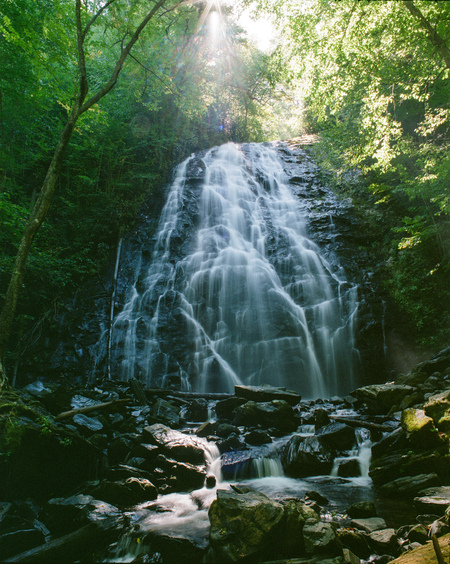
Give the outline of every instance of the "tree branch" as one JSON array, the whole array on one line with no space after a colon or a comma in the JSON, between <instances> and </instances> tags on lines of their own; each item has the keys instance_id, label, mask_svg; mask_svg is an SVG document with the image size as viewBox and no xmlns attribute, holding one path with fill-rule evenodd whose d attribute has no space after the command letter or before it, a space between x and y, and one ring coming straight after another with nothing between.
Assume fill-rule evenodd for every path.
<instances>
[{"instance_id":1,"label":"tree branch","mask_svg":"<svg viewBox=\"0 0 450 564\"><path fill-rule=\"evenodd\" d=\"M435 46L438 52L443 59L446 65L446 67L450 69L450 50L445 41L432 26L412 0L402 0L405 7L414 17L420 21L422 29L424 29L427 33L431 43Z\"/></svg>"},{"instance_id":2,"label":"tree branch","mask_svg":"<svg viewBox=\"0 0 450 564\"><path fill-rule=\"evenodd\" d=\"M86 25L83 31L82 36L83 42L90 28L96 20L106 8L108 8L112 3L116 1L117 0L109 0L104 6L100 8L97 12Z\"/></svg>"},{"instance_id":3,"label":"tree branch","mask_svg":"<svg viewBox=\"0 0 450 564\"><path fill-rule=\"evenodd\" d=\"M82 105L80 112L80 115L92 107L112 89L116 83L124 63L132 48L139 38L140 34L147 24L161 7L168 1L166 0L159 0L136 29L132 37L123 50L120 57L117 62L110 79L101 89Z\"/></svg>"}]
</instances>

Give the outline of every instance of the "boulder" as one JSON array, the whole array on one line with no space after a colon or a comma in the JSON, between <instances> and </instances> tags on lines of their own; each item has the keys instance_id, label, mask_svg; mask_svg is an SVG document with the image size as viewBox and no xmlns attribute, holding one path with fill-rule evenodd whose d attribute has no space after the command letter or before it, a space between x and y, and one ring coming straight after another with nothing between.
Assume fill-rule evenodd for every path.
<instances>
[{"instance_id":1,"label":"boulder","mask_svg":"<svg viewBox=\"0 0 450 564\"><path fill-rule=\"evenodd\" d=\"M158 458L158 462L164 471L165 477L168 477L169 483L171 487L172 491L185 492L200 489L204 485L206 478L206 468L203 466L196 466L186 462L182 462L159 455Z\"/></svg>"},{"instance_id":2,"label":"boulder","mask_svg":"<svg viewBox=\"0 0 450 564\"><path fill-rule=\"evenodd\" d=\"M383 494L392 496L409 494L413 495L426 488L440 485L440 480L436 473L432 473L428 474L421 474L413 476L404 476L382 485L380 489Z\"/></svg>"},{"instance_id":3,"label":"boulder","mask_svg":"<svg viewBox=\"0 0 450 564\"><path fill-rule=\"evenodd\" d=\"M246 443L253 446L258 446L272 442L270 435L266 431L259 429L255 429L244 435L244 438Z\"/></svg>"},{"instance_id":4,"label":"boulder","mask_svg":"<svg viewBox=\"0 0 450 564\"><path fill-rule=\"evenodd\" d=\"M350 525L356 529L362 530L369 534L379 530L386 529L386 523L383 518L377 517L370 517L372 518L358 519L353 519Z\"/></svg>"},{"instance_id":5,"label":"boulder","mask_svg":"<svg viewBox=\"0 0 450 564\"><path fill-rule=\"evenodd\" d=\"M157 489L149 480L142 478L134 477L130 477L124 480L114 481L102 480L99 485L94 488L91 493L97 498L118 507L130 507L142 502L156 499L158 494Z\"/></svg>"},{"instance_id":6,"label":"boulder","mask_svg":"<svg viewBox=\"0 0 450 564\"><path fill-rule=\"evenodd\" d=\"M310 522L319 521L319 518L316 512L310 507L302 502L291 500L285 504L284 508L285 518L286 520L284 533L285 537L283 544L283 552L288 557L297 554L303 554L305 549L303 538L303 529L306 521Z\"/></svg>"},{"instance_id":7,"label":"boulder","mask_svg":"<svg viewBox=\"0 0 450 564\"><path fill-rule=\"evenodd\" d=\"M399 546L397 537L394 529L390 528L385 529L377 530L369 534L369 542L375 552L379 554L395 554L398 550Z\"/></svg>"},{"instance_id":8,"label":"boulder","mask_svg":"<svg viewBox=\"0 0 450 564\"><path fill-rule=\"evenodd\" d=\"M360 465L358 459L354 458L347 458L349 459L344 459L339 462L337 470L337 475L341 477L357 477L361 475Z\"/></svg>"},{"instance_id":9,"label":"boulder","mask_svg":"<svg viewBox=\"0 0 450 564\"><path fill-rule=\"evenodd\" d=\"M222 420L226 419L229 420L233 419L233 413L236 408L246 403L246 399L233 396L232 397L221 400L216 403L215 410L218 418Z\"/></svg>"},{"instance_id":10,"label":"boulder","mask_svg":"<svg viewBox=\"0 0 450 564\"><path fill-rule=\"evenodd\" d=\"M299 423L292 406L283 400L273 400L269 402L259 402L249 401L235 409L233 422L235 425L260 426L266 429L273 427L282 430L286 432L293 431L297 428Z\"/></svg>"},{"instance_id":11,"label":"boulder","mask_svg":"<svg viewBox=\"0 0 450 564\"><path fill-rule=\"evenodd\" d=\"M219 562L235 562L245 558L258 561L276 554L280 547L280 536L283 530L285 520L284 509L280 503L273 501L262 493L243 487L242 492L223 490L217 490L217 499L210 505L209 516L211 526L210 535L210 541Z\"/></svg>"},{"instance_id":12,"label":"boulder","mask_svg":"<svg viewBox=\"0 0 450 564\"><path fill-rule=\"evenodd\" d=\"M238 397L257 402L269 402L273 400L283 400L293 406L297 404L301 401L301 396L297 392L289 391L284 388L279 388L267 385L261 386L251 386L235 385L235 395Z\"/></svg>"},{"instance_id":13,"label":"boulder","mask_svg":"<svg viewBox=\"0 0 450 564\"><path fill-rule=\"evenodd\" d=\"M183 414L184 418L188 421L195 422L202 422L207 421L208 417L208 402L202 398L191 400L189 404Z\"/></svg>"},{"instance_id":14,"label":"boulder","mask_svg":"<svg viewBox=\"0 0 450 564\"><path fill-rule=\"evenodd\" d=\"M438 434L432 418L426 415L424 411L420 409L408 408L403 411L401 417L401 424L411 445L421 448L428 448L440 442L440 438Z\"/></svg>"},{"instance_id":15,"label":"boulder","mask_svg":"<svg viewBox=\"0 0 450 564\"><path fill-rule=\"evenodd\" d=\"M355 445L356 441L354 429L345 423L330 423L330 424L323 426L317 430L316 435L321 443L327 448L336 452L348 450L352 449Z\"/></svg>"},{"instance_id":16,"label":"boulder","mask_svg":"<svg viewBox=\"0 0 450 564\"><path fill-rule=\"evenodd\" d=\"M418 496L414 498L414 504L416 508L427 513L432 513L438 515L444 515L445 511L450 505L450 486L439 486L430 488L420 491Z\"/></svg>"},{"instance_id":17,"label":"boulder","mask_svg":"<svg viewBox=\"0 0 450 564\"><path fill-rule=\"evenodd\" d=\"M351 528L346 528L344 529L338 529L337 534L338 539L343 546L349 549L360 558L368 559L371 553L371 549L369 545L369 537L367 533L362 531Z\"/></svg>"},{"instance_id":18,"label":"boulder","mask_svg":"<svg viewBox=\"0 0 450 564\"><path fill-rule=\"evenodd\" d=\"M170 402L166 400L162 399L158 399L151 407L150 412L149 421L156 423L161 423L170 427L175 428L179 427L181 423L180 408L174 405Z\"/></svg>"},{"instance_id":19,"label":"boulder","mask_svg":"<svg viewBox=\"0 0 450 564\"><path fill-rule=\"evenodd\" d=\"M420 474L427 474L436 473L444 484L450 477L450 456L441 454L435 451L417 452L413 454L408 450L403 450L398 452L378 458L373 459L370 465L369 475L372 479L375 485L379 486L405 476L412 476Z\"/></svg>"},{"instance_id":20,"label":"boulder","mask_svg":"<svg viewBox=\"0 0 450 564\"><path fill-rule=\"evenodd\" d=\"M179 432L161 424L156 424L144 428L144 434L151 444L158 446L162 451L166 455L177 460L193 464L205 464L205 459L204 444L194 436Z\"/></svg>"},{"instance_id":21,"label":"boulder","mask_svg":"<svg viewBox=\"0 0 450 564\"><path fill-rule=\"evenodd\" d=\"M413 543L417 542L423 545L429 540L428 533L428 528L421 524L417 524L408 532L407 537L410 542Z\"/></svg>"},{"instance_id":22,"label":"boulder","mask_svg":"<svg viewBox=\"0 0 450 564\"><path fill-rule=\"evenodd\" d=\"M308 520L303 528L303 537L306 554L325 554L331 556L342 555L342 548L339 542L334 528L331 523L319 522L311 522Z\"/></svg>"},{"instance_id":23,"label":"boulder","mask_svg":"<svg viewBox=\"0 0 450 564\"><path fill-rule=\"evenodd\" d=\"M374 413L379 413L384 414L389 412L394 406L398 406L405 397L413 393L414 389L413 387L407 385L389 384L376 384L359 388L352 393L361 403L366 403L369 409Z\"/></svg>"},{"instance_id":24,"label":"boulder","mask_svg":"<svg viewBox=\"0 0 450 564\"><path fill-rule=\"evenodd\" d=\"M262 456L261 452L257 450L246 450L242 451L230 451L221 455L221 469L224 479L229 480L233 480L245 478L256 477L256 472L253 466L253 461Z\"/></svg>"},{"instance_id":25,"label":"boulder","mask_svg":"<svg viewBox=\"0 0 450 564\"><path fill-rule=\"evenodd\" d=\"M361 502L356 502L351 505L347 510L347 514L352 518L357 519L371 518L377 516L377 512L373 501L359 501Z\"/></svg>"},{"instance_id":26,"label":"boulder","mask_svg":"<svg viewBox=\"0 0 450 564\"><path fill-rule=\"evenodd\" d=\"M434 395L428 398L428 399L424 405L424 410L427 416L431 417L436 424L444 417L446 412L450 409L450 389L443 392Z\"/></svg>"},{"instance_id":27,"label":"boulder","mask_svg":"<svg viewBox=\"0 0 450 564\"><path fill-rule=\"evenodd\" d=\"M450 410L449 408L439 420L437 424L439 431L445 433L449 438L450 434Z\"/></svg>"},{"instance_id":28,"label":"boulder","mask_svg":"<svg viewBox=\"0 0 450 564\"><path fill-rule=\"evenodd\" d=\"M316 436L302 437L299 435L294 435L281 450L280 456L283 467L287 475L294 477L302 477L325 474L329 474L332 468L335 454L325 447Z\"/></svg>"},{"instance_id":29,"label":"boulder","mask_svg":"<svg viewBox=\"0 0 450 564\"><path fill-rule=\"evenodd\" d=\"M215 433L218 437L222 438L226 438L228 437L233 433L237 435L241 434L239 428L234 425L233 425L226 423L220 423L216 428Z\"/></svg>"}]
</instances>

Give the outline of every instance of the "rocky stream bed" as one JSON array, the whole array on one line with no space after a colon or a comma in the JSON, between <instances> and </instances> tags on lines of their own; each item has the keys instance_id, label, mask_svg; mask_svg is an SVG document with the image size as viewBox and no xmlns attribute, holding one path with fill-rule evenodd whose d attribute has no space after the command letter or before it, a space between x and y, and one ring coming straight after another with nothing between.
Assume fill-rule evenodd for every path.
<instances>
[{"instance_id":1,"label":"rocky stream bed","mask_svg":"<svg viewBox=\"0 0 450 564\"><path fill-rule=\"evenodd\" d=\"M5 393L0 400L0 560L4 562L70 562L201 563L252 562L329 563L439 562L430 538L442 545L441 562L449 562L448 536L450 517L450 347L391 383L364 386L346 396L306 401L294 392L276 388L236 386L235 395L213 394L203 397L165 390L143 389L138 382L101 382L86 388L38 380L22 389Z\"/></svg>"}]
</instances>

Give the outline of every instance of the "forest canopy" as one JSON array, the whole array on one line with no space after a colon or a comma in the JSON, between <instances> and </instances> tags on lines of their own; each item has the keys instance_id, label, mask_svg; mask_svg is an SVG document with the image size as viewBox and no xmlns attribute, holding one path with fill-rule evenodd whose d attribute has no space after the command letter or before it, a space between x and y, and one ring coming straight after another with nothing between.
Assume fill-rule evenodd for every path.
<instances>
[{"instance_id":1,"label":"forest canopy","mask_svg":"<svg viewBox=\"0 0 450 564\"><path fill-rule=\"evenodd\" d=\"M450 124L450 3L445 1L293 0L224 1L60 0L11 0L0 4L0 298L4 305L21 240L39 201L64 128L79 110L62 154L51 203L39 229L33 235L8 341L2 346L8 368L14 366L55 309L89 278L99 276L122 235L130 230L141 205L148 200L157 211L172 167L192 152L224 142L265 141L315 132L319 141L310 150L339 195L353 198L366 224L368 242L378 261L377 273L383 278L386 294L400 306L417 341L430 347L441 346L450 336L450 190L449 128ZM254 21L265 16L278 31L272 47L263 51L238 19L244 10Z\"/></svg>"}]
</instances>

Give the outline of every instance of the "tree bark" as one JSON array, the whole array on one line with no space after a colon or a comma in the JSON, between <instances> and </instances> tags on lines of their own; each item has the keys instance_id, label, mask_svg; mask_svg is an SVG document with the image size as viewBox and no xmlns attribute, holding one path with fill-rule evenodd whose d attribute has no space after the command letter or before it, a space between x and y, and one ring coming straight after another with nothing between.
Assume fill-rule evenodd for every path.
<instances>
[{"instance_id":1,"label":"tree bark","mask_svg":"<svg viewBox=\"0 0 450 564\"><path fill-rule=\"evenodd\" d=\"M83 30L81 19L81 0L75 0L76 11L77 51L79 73L78 94L66 123L61 133L60 138L42 186L40 194L27 223L19 247L10 281L0 316L0 391L8 386L4 362L7 344L10 336L18 299L25 273L28 256L34 239L49 211L66 149L69 143L79 117L107 94L115 85L124 63L134 45L145 27L158 11L169 0L160 0L156 2L137 27L126 45L123 49L110 78L99 91L86 100L89 88L88 84L85 61L84 43L88 32L97 18L114 0L107 2L91 19ZM173 5L174 9L185 2L179 2Z\"/></svg>"},{"instance_id":2,"label":"tree bark","mask_svg":"<svg viewBox=\"0 0 450 564\"><path fill-rule=\"evenodd\" d=\"M438 52L444 61L447 68L450 68L450 50L445 41L432 26L412 0L403 0L404 6L414 17L420 21L422 29L426 31L431 43L435 46Z\"/></svg>"}]
</instances>

